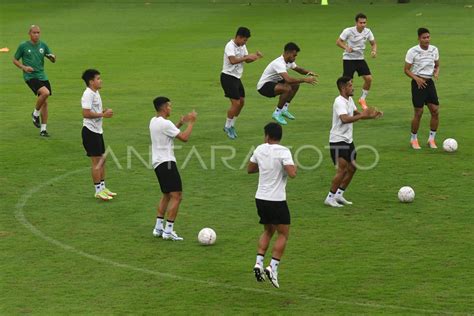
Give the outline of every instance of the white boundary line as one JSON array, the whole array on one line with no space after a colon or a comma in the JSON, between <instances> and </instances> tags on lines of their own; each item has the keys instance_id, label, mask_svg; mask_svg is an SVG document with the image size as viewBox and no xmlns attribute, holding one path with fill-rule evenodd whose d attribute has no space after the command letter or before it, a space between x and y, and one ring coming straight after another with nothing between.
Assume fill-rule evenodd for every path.
<instances>
[{"instance_id":1,"label":"white boundary line","mask_svg":"<svg viewBox=\"0 0 474 316\"><path fill-rule=\"evenodd\" d=\"M161 277L165 277L195 283L201 284L206 286L264 294L282 296L295 296L302 299L309 300L313 300L344 305L382 309L389 309L424 313L447 314L457 314L451 311L433 310L393 305L388 305L366 302L367 303L332 299L320 297L316 297L302 294L291 294L283 292L273 291L254 288L249 288L190 278L143 268L136 267L94 255L75 248L59 241L47 235L30 223L24 213L24 207L33 195L45 187L79 172L84 172L87 168L83 168L60 175L38 186L27 191L18 201L15 208L15 218L33 234L50 243L62 249L97 262L102 263L116 267Z\"/></svg>"}]
</instances>

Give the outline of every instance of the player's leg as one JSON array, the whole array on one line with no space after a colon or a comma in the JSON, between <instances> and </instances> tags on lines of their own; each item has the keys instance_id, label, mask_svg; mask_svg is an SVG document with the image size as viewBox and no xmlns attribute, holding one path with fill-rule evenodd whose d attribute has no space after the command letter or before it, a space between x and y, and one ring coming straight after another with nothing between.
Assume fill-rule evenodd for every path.
<instances>
[{"instance_id":1,"label":"player's leg","mask_svg":"<svg viewBox=\"0 0 474 316\"><path fill-rule=\"evenodd\" d=\"M280 262L285 250L289 235L289 231L290 225L284 224L276 224L276 230L278 234L277 238L274 244L272 251L272 259L270 263L270 266L265 269L265 272L268 278L271 282L274 287L279 288L278 277L278 270Z\"/></svg>"},{"instance_id":2,"label":"player's leg","mask_svg":"<svg viewBox=\"0 0 474 316\"><path fill-rule=\"evenodd\" d=\"M437 148L435 140L436 132L438 128L439 124L439 102L435 85L433 80L429 80L426 88L428 93L427 101L427 105L430 111L431 116L430 125L430 132L428 140L428 145L433 149Z\"/></svg>"},{"instance_id":3,"label":"player's leg","mask_svg":"<svg viewBox=\"0 0 474 316\"><path fill-rule=\"evenodd\" d=\"M184 239L178 236L173 230L175 220L177 216L182 199L182 184L180 176L175 162L165 162L165 166L167 170L165 178L166 178L166 185L167 189L163 191L169 192L170 200L168 205L167 214L167 219L164 231L162 235L163 239L176 240L176 241Z\"/></svg>"},{"instance_id":4,"label":"player's leg","mask_svg":"<svg viewBox=\"0 0 474 316\"><path fill-rule=\"evenodd\" d=\"M287 123L283 116L283 109L285 105L290 99L292 94L292 90L291 85L290 85L286 83L277 83L274 88L274 91L275 95L279 95L279 99L277 105L273 114L272 113L272 118L276 120L279 124L286 125Z\"/></svg>"},{"instance_id":5,"label":"player's leg","mask_svg":"<svg viewBox=\"0 0 474 316\"><path fill-rule=\"evenodd\" d=\"M354 204L350 201L346 200L344 196L343 196L345 191L348 187L356 171L355 163L355 160L347 164L346 170L344 174L344 176L336 192L335 197L336 201L341 204L346 205L350 205Z\"/></svg>"},{"instance_id":6,"label":"player's leg","mask_svg":"<svg viewBox=\"0 0 474 316\"><path fill-rule=\"evenodd\" d=\"M299 89L300 85L300 84L290 84L291 90L287 100L284 105L282 109L282 115L287 118L291 120L294 120L295 118L289 111L289 109L290 103L297 93Z\"/></svg>"},{"instance_id":7,"label":"player's leg","mask_svg":"<svg viewBox=\"0 0 474 316\"><path fill-rule=\"evenodd\" d=\"M421 119L423 114L423 110L427 97L427 88L420 89L417 84L415 80L412 80L411 82L412 102L414 110L414 115L411 124L411 138L410 142L413 149L421 149L418 141L417 134L420 124Z\"/></svg>"},{"instance_id":8,"label":"player's leg","mask_svg":"<svg viewBox=\"0 0 474 316\"><path fill-rule=\"evenodd\" d=\"M108 195L104 192L102 188L101 181L103 173L103 157L101 156L91 156L91 173L95 189L95 197L102 200L107 201L112 199L112 197Z\"/></svg>"},{"instance_id":9,"label":"player's leg","mask_svg":"<svg viewBox=\"0 0 474 316\"><path fill-rule=\"evenodd\" d=\"M369 68L365 60L361 60L356 62L358 63L357 67L357 71L359 75L363 78L364 82L361 96L359 99L359 103L363 109L367 108L366 96L367 97L368 96L372 81L372 76Z\"/></svg>"},{"instance_id":10,"label":"player's leg","mask_svg":"<svg viewBox=\"0 0 474 316\"><path fill-rule=\"evenodd\" d=\"M330 143L330 153L333 163L336 167L336 173L332 181L330 190L324 202L327 205L333 207L342 207L342 205L338 203L335 198L338 188L340 187L345 175L347 167L348 161L344 158L349 150L349 144L342 142L336 143Z\"/></svg>"},{"instance_id":11,"label":"player's leg","mask_svg":"<svg viewBox=\"0 0 474 316\"><path fill-rule=\"evenodd\" d=\"M171 197L169 193L163 193L163 195L157 207L157 213L155 226L153 230L153 236L157 237L161 237L163 233L164 229L163 225L164 223L164 217L168 207Z\"/></svg>"},{"instance_id":12,"label":"player's leg","mask_svg":"<svg viewBox=\"0 0 474 316\"><path fill-rule=\"evenodd\" d=\"M47 100L50 95L50 91L46 86L42 86L42 87L38 89L38 96L36 106L36 110L40 111L41 119L41 127L40 136L44 136L47 137L49 136L46 130L48 119L48 104Z\"/></svg>"},{"instance_id":13,"label":"player's leg","mask_svg":"<svg viewBox=\"0 0 474 316\"><path fill-rule=\"evenodd\" d=\"M240 112L241 110L241 105L240 98L238 99L230 98L231 105L227 112L227 116L224 128L224 131L230 139L235 139L235 136L232 130L235 123L236 118Z\"/></svg>"}]
</instances>

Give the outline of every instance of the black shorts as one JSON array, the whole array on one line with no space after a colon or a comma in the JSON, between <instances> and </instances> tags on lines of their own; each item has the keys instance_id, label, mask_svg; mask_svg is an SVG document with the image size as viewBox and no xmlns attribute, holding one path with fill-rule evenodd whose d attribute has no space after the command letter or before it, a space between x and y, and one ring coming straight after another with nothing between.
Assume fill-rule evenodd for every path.
<instances>
[{"instance_id":1,"label":"black shorts","mask_svg":"<svg viewBox=\"0 0 474 316\"><path fill-rule=\"evenodd\" d=\"M353 141L351 144L344 142L337 142L335 143L329 143L331 157L334 164L335 165L337 165L337 162L338 158L342 158L348 162L350 163L356 160L357 154Z\"/></svg>"},{"instance_id":2,"label":"black shorts","mask_svg":"<svg viewBox=\"0 0 474 316\"><path fill-rule=\"evenodd\" d=\"M370 69L369 69L368 65L365 60L343 60L343 76L347 76L348 77L353 78L354 72L358 71L357 72L359 77L367 75L371 75Z\"/></svg>"},{"instance_id":3,"label":"black shorts","mask_svg":"<svg viewBox=\"0 0 474 316\"><path fill-rule=\"evenodd\" d=\"M259 224L270 224L277 225L279 224L290 225L291 220L290 217L290 212L286 201L272 201L257 199L255 199L258 213L260 219Z\"/></svg>"},{"instance_id":4,"label":"black shorts","mask_svg":"<svg viewBox=\"0 0 474 316\"><path fill-rule=\"evenodd\" d=\"M275 97L276 96L275 91L275 86L280 83L285 83L285 80L281 80L277 82L267 82L257 91L262 95L271 98Z\"/></svg>"},{"instance_id":5,"label":"black shorts","mask_svg":"<svg viewBox=\"0 0 474 316\"><path fill-rule=\"evenodd\" d=\"M159 182L162 193L178 192L182 192L182 181L175 162L173 161L169 161L159 164L155 169L155 173Z\"/></svg>"},{"instance_id":6,"label":"black shorts","mask_svg":"<svg viewBox=\"0 0 474 316\"><path fill-rule=\"evenodd\" d=\"M52 95L52 91L50 83L47 79L47 81L42 81L38 79L34 78L27 81L26 82L26 83L36 96L37 94L38 96L38 91L41 87L45 87L49 90L50 94L51 95Z\"/></svg>"},{"instance_id":7,"label":"black shorts","mask_svg":"<svg viewBox=\"0 0 474 316\"><path fill-rule=\"evenodd\" d=\"M415 80L412 80L411 84L412 96L412 102L414 107L418 108L422 108L424 105L431 104L439 105L439 102L435 85L433 79L427 79L426 82L427 86L423 89L419 89Z\"/></svg>"},{"instance_id":8,"label":"black shorts","mask_svg":"<svg viewBox=\"0 0 474 316\"><path fill-rule=\"evenodd\" d=\"M82 142L87 154L87 156L91 157L95 157L102 156L105 152L105 146L103 136L103 134L96 133L89 130L87 127L83 126L82 131Z\"/></svg>"},{"instance_id":9,"label":"black shorts","mask_svg":"<svg viewBox=\"0 0 474 316\"><path fill-rule=\"evenodd\" d=\"M230 75L223 73L221 73L220 82L221 80L221 85L225 93L225 97L238 100L245 97L245 91L242 83L240 79Z\"/></svg>"}]
</instances>

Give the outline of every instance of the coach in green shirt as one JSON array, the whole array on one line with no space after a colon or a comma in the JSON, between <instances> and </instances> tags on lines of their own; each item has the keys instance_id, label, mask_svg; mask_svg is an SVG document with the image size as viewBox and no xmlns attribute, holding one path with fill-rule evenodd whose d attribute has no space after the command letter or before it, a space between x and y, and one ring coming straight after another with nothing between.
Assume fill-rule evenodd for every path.
<instances>
[{"instance_id":1,"label":"coach in green shirt","mask_svg":"<svg viewBox=\"0 0 474 316\"><path fill-rule=\"evenodd\" d=\"M20 44L13 59L14 64L23 71L23 76L26 83L38 98L32 116L33 123L37 128L41 128L40 136L47 137L49 136L46 128L48 117L47 99L52 93L50 83L47 76L44 71L44 56L54 63L56 61L56 57L51 52L48 46L44 42L40 41L40 28L36 25L32 25L29 30L30 40ZM41 115L41 125L40 122L40 113Z\"/></svg>"}]
</instances>

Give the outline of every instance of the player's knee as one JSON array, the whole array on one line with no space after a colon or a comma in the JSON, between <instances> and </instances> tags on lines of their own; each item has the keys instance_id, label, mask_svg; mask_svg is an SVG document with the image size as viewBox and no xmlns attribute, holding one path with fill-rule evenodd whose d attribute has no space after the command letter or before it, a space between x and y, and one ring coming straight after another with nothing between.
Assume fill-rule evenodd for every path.
<instances>
[{"instance_id":1,"label":"player's knee","mask_svg":"<svg viewBox=\"0 0 474 316\"><path fill-rule=\"evenodd\" d=\"M365 82L368 84L370 84L372 81L372 76L367 76L365 77L364 78Z\"/></svg>"},{"instance_id":2,"label":"player's knee","mask_svg":"<svg viewBox=\"0 0 474 316\"><path fill-rule=\"evenodd\" d=\"M169 195L170 193L170 198L176 201L181 202L183 198L182 193L183 192L170 192Z\"/></svg>"},{"instance_id":3,"label":"player's knee","mask_svg":"<svg viewBox=\"0 0 474 316\"><path fill-rule=\"evenodd\" d=\"M282 88L283 93L286 94L290 93L292 90L291 86L287 84L285 84Z\"/></svg>"},{"instance_id":4,"label":"player's knee","mask_svg":"<svg viewBox=\"0 0 474 316\"><path fill-rule=\"evenodd\" d=\"M49 95L51 94L49 90L50 89L45 88L44 89L40 89L39 91L39 95L45 97L51 96Z\"/></svg>"},{"instance_id":5,"label":"player's knee","mask_svg":"<svg viewBox=\"0 0 474 316\"><path fill-rule=\"evenodd\" d=\"M292 85L291 88L294 94L297 90L298 92L298 90L300 86L300 84L294 84L296 85Z\"/></svg>"}]
</instances>

